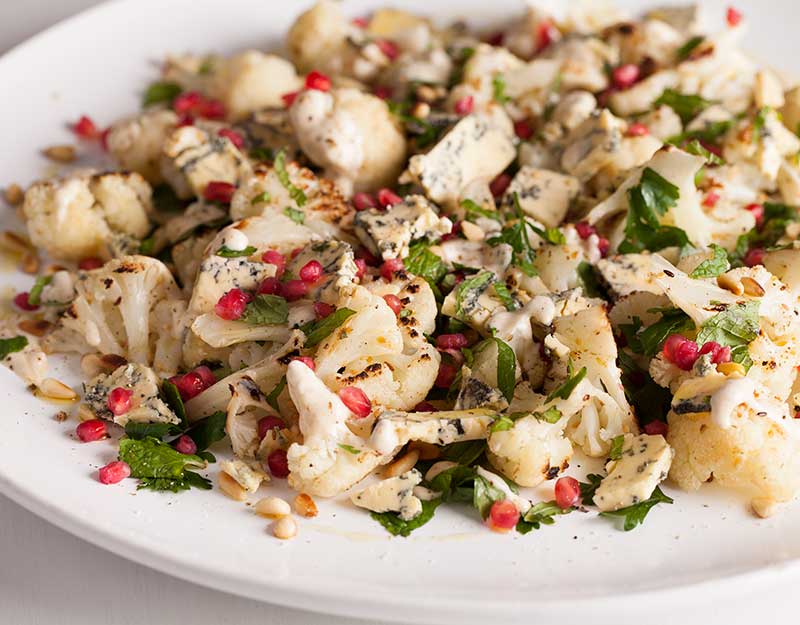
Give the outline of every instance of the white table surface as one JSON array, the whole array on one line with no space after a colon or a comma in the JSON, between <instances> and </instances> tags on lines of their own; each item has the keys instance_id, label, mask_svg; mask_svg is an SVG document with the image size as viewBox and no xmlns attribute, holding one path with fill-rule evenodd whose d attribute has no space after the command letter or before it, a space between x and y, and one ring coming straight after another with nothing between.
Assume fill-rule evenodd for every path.
<instances>
[{"instance_id":1,"label":"white table surface","mask_svg":"<svg viewBox=\"0 0 800 625\"><path fill-rule=\"evenodd\" d=\"M111 554L57 528L0 495L0 625L131 625L143 623L162 625L182 624L207 625L365 625L363 620L326 616L268 605L209 590L162 574ZM100 0L0 0L0 53L63 18L96 4ZM780 590L770 595L736 597L725 605L710 605L693 613L686 623L722 623L726 625L797 622L791 594ZM674 623L669 615L642 614L643 623ZM565 625L571 625L566 614Z\"/></svg>"}]
</instances>

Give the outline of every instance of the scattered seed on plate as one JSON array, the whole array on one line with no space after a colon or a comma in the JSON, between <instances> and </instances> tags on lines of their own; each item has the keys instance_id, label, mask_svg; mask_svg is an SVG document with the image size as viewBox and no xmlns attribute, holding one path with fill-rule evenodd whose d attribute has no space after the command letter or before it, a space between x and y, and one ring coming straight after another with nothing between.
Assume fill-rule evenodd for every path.
<instances>
[{"instance_id":1,"label":"scattered seed on plate","mask_svg":"<svg viewBox=\"0 0 800 625\"><path fill-rule=\"evenodd\" d=\"M34 275L38 273L40 265L40 260L38 256L35 252L28 251L24 253L20 261L19 269L23 272L30 275Z\"/></svg>"},{"instance_id":2,"label":"scattered seed on plate","mask_svg":"<svg viewBox=\"0 0 800 625\"><path fill-rule=\"evenodd\" d=\"M54 378L48 377L43 380L39 385L39 390L43 396L51 399L62 400L74 400L78 398L77 394L73 389L62 382Z\"/></svg>"},{"instance_id":3,"label":"scattered seed on plate","mask_svg":"<svg viewBox=\"0 0 800 625\"><path fill-rule=\"evenodd\" d=\"M257 514L266 518L277 519L291 514L291 507L287 501L279 497L274 496L270 496L261 499L256 503L254 509Z\"/></svg>"},{"instance_id":4,"label":"scattered seed on plate","mask_svg":"<svg viewBox=\"0 0 800 625\"><path fill-rule=\"evenodd\" d=\"M24 200L24 190L17 184L13 183L6 186L3 193L5 201L11 206L14 207L21 205Z\"/></svg>"},{"instance_id":5,"label":"scattered seed on plate","mask_svg":"<svg viewBox=\"0 0 800 625\"><path fill-rule=\"evenodd\" d=\"M41 337L48 333L52 329L53 325L52 323L44 319L25 319L20 321L18 325L19 329L24 332L34 336Z\"/></svg>"},{"instance_id":6,"label":"scattered seed on plate","mask_svg":"<svg viewBox=\"0 0 800 625\"><path fill-rule=\"evenodd\" d=\"M44 149L42 152L44 156L53 161L63 163L70 163L76 160L77 155L74 147L69 145L55 145Z\"/></svg>"},{"instance_id":7,"label":"scattered seed on plate","mask_svg":"<svg viewBox=\"0 0 800 625\"><path fill-rule=\"evenodd\" d=\"M311 496L305 493L299 493L294 500L294 508L297 513L304 517L309 518L317 516L318 510L316 504Z\"/></svg>"},{"instance_id":8,"label":"scattered seed on plate","mask_svg":"<svg viewBox=\"0 0 800 625\"><path fill-rule=\"evenodd\" d=\"M277 538L284 540L293 538L297 533L297 525L295 520L290 516L284 516L276 521L273 525L273 535Z\"/></svg>"}]
</instances>

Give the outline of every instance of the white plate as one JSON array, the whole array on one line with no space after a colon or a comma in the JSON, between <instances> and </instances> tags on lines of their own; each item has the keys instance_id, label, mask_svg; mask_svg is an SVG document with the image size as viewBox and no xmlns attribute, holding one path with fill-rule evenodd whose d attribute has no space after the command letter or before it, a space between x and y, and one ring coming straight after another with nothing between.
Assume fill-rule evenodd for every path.
<instances>
[{"instance_id":1,"label":"white plate","mask_svg":"<svg viewBox=\"0 0 800 625\"><path fill-rule=\"evenodd\" d=\"M408 539L390 538L368 515L339 502L320 502L320 516L301 523L297 539L283 543L270 536L265 521L214 491L168 495L136 491L132 483L109 487L95 481L96 468L112 459L115 452L110 444L81 445L73 436L75 422L57 423L52 417L60 407L41 403L26 392L19 380L3 369L0 398L4 403L0 441L0 491L55 524L122 556L201 584L258 599L312 610L391 620L451 623L485 622L488 617L507 621L550 622L567 614L626 623L640 620L639 607L681 609L780 584L800 582L800 507L790 506L771 521L754 520L742 503L709 488L692 495L671 491L677 503L656 509L644 526L629 534L592 515L572 514L529 536L492 534L464 511L440 508L434 521ZM248 46L266 48L278 43L295 14L306 2L183 0L142 0L110 3L65 22L6 55L0 62L5 115L0 118L0 136L5 137L0 159L0 182L26 182L52 172L52 166L36 153L40 147L73 140L64 123L86 112L103 125L137 108L141 90L157 75L157 63L169 51L229 51ZM798 39L784 34L791 1L769 3L739 2L752 21L751 49L785 69L800 50ZM476 18L490 11L481 0L436 3L414 0L402 6L443 16ZM495 19L521 9L519 3L504 0L492 2ZM353 16L381 3L367 0L344 2ZM30 279L7 272L5 285L29 286ZM722 3L703 3L721 22ZM55 375L77 382L66 364Z\"/></svg>"}]
</instances>

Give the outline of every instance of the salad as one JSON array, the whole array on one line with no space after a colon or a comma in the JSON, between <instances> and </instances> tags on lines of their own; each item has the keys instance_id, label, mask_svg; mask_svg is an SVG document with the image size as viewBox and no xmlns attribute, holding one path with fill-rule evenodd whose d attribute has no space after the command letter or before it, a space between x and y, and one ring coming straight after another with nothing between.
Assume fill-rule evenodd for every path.
<instances>
[{"instance_id":1,"label":"salad","mask_svg":"<svg viewBox=\"0 0 800 625\"><path fill-rule=\"evenodd\" d=\"M74 124L78 145L49 146L43 153L61 164L60 175L4 190L25 225L26 235L6 231L0 243L34 279L1 322L0 353L3 363L43 397L72 401L80 441L110 445L117 459L99 469L98 481L166 492L213 488L274 519L274 536L289 539L297 533L297 517L315 517L324 498L341 497L364 509L392 534L406 536L432 519L438 506L467 505L491 530L527 533L572 512L593 513L630 531L672 496L715 482L765 518L796 495L800 480L800 92L738 50L747 22L733 6L704 33L695 6L663 8L634 18L612 8L575 8L557 19L536 7L513 17L500 32L478 32L459 22L443 27L402 10L381 9L366 17L345 16L339 3L323 0L299 16L286 35L286 56L250 50L228 57L185 55L166 58L160 76L144 91L142 110L103 129L87 115ZM47 374L50 354L78 354L84 379L80 393ZM111 159L113 167L77 168L77 153ZM292 503L270 494L270 483L285 481L297 494ZM595 458L596 473L575 473L584 458Z\"/></svg>"}]
</instances>

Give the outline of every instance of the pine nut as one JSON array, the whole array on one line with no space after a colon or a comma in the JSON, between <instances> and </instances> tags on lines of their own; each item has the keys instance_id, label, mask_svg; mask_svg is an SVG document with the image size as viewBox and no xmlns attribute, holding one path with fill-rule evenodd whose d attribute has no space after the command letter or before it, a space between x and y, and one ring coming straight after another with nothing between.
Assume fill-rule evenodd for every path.
<instances>
[{"instance_id":1,"label":"pine nut","mask_svg":"<svg viewBox=\"0 0 800 625\"><path fill-rule=\"evenodd\" d=\"M42 151L44 156L51 160L62 163L72 163L76 158L76 152L74 147L70 145L55 145L47 148Z\"/></svg>"},{"instance_id":2,"label":"pine nut","mask_svg":"<svg viewBox=\"0 0 800 625\"><path fill-rule=\"evenodd\" d=\"M297 532L297 525L294 519L290 516L285 516L277 520L273 525L273 535L277 538L284 540L290 539L296 536Z\"/></svg>"},{"instance_id":3,"label":"pine nut","mask_svg":"<svg viewBox=\"0 0 800 625\"><path fill-rule=\"evenodd\" d=\"M419 460L434 460L440 457L441 453L441 449L437 446L433 444L417 441L409 443L409 449L413 449L419 451Z\"/></svg>"},{"instance_id":4,"label":"pine nut","mask_svg":"<svg viewBox=\"0 0 800 625\"><path fill-rule=\"evenodd\" d=\"M430 467L425 476L425 480L429 482L434 479L437 475L457 465L457 463L449 461L439 461Z\"/></svg>"},{"instance_id":5,"label":"pine nut","mask_svg":"<svg viewBox=\"0 0 800 625\"><path fill-rule=\"evenodd\" d=\"M127 360L122 357L115 354L101 354L91 353L84 355L81 359L81 368L87 377L94 377L102 373L110 373L118 368L127 364Z\"/></svg>"},{"instance_id":6,"label":"pine nut","mask_svg":"<svg viewBox=\"0 0 800 625\"><path fill-rule=\"evenodd\" d=\"M472 241L482 241L485 237L485 232L478 226L468 221L463 221L461 224L461 228L463 233L467 240Z\"/></svg>"},{"instance_id":7,"label":"pine nut","mask_svg":"<svg viewBox=\"0 0 800 625\"><path fill-rule=\"evenodd\" d=\"M38 320L34 319L26 319L19 322L18 326L21 331L39 337L41 337L48 333L53 326L52 322L42 319Z\"/></svg>"},{"instance_id":8,"label":"pine nut","mask_svg":"<svg viewBox=\"0 0 800 625\"><path fill-rule=\"evenodd\" d=\"M264 517L272 519L278 519L291 514L291 508L288 502L278 497L270 496L261 499L256 503L254 509L257 514Z\"/></svg>"},{"instance_id":9,"label":"pine nut","mask_svg":"<svg viewBox=\"0 0 800 625\"><path fill-rule=\"evenodd\" d=\"M24 192L19 185L12 183L7 186L4 190L4 200L10 205L15 207L21 205L24 200Z\"/></svg>"},{"instance_id":10,"label":"pine nut","mask_svg":"<svg viewBox=\"0 0 800 625\"><path fill-rule=\"evenodd\" d=\"M742 285L741 281L737 281L732 277L726 273L724 273L717 277L717 283L719 287L729 291L738 296L744 294L744 288Z\"/></svg>"},{"instance_id":11,"label":"pine nut","mask_svg":"<svg viewBox=\"0 0 800 625\"><path fill-rule=\"evenodd\" d=\"M419 102L414 105L411 111L411 116L418 119L423 119L427 118L430 114L431 108L429 104L425 102Z\"/></svg>"},{"instance_id":12,"label":"pine nut","mask_svg":"<svg viewBox=\"0 0 800 625\"><path fill-rule=\"evenodd\" d=\"M387 478L396 477L412 469L416 464L419 459L419 451L415 450L410 450L402 456L396 459L384 468L384 476Z\"/></svg>"},{"instance_id":13,"label":"pine nut","mask_svg":"<svg viewBox=\"0 0 800 625\"><path fill-rule=\"evenodd\" d=\"M294 510L300 515L307 518L315 517L318 513L318 509L312 497L305 493L301 493L294 499Z\"/></svg>"},{"instance_id":14,"label":"pine nut","mask_svg":"<svg viewBox=\"0 0 800 625\"><path fill-rule=\"evenodd\" d=\"M100 364L104 371L108 373L112 372L121 366L128 364L128 361L123 357L116 354L104 354L100 356Z\"/></svg>"},{"instance_id":15,"label":"pine nut","mask_svg":"<svg viewBox=\"0 0 800 625\"><path fill-rule=\"evenodd\" d=\"M754 279L748 276L743 276L741 279L741 285L742 285L744 294L754 297L761 297L765 295L765 289Z\"/></svg>"},{"instance_id":16,"label":"pine nut","mask_svg":"<svg viewBox=\"0 0 800 625\"><path fill-rule=\"evenodd\" d=\"M717 364L717 371L726 376L730 376L743 377L747 374L744 366L739 363L733 362L728 362Z\"/></svg>"},{"instance_id":17,"label":"pine nut","mask_svg":"<svg viewBox=\"0 0 800 625\"><path fill-rule=\"evenodd\" d=\"M99 355L95 353L88 353L81 357L80 363L82 371L87 378L94 378L102 372Z\"/></svg>"},{"instance_id":18,"label":"pine nut","mask_svg":"<svg viewBox=\"0 0 800 625\"><path fill-rule=\"evenodd\" d=\"M421 85L416 88L415 94L418 99L423 102L428 103L433 103L436 99L436 92L432 86L426 85Z\"/></svg>"},{"instance_id":19,"label":"pine nut","mask_svg":"<svg viewBox=\"0 0 800 625\"><path fill-rule=\"evenodd\" d=\"M773 515L777 510L777 503L774 499L767 497L756 497L751 502L751 507L754 513L761 518L767 518Z\"/></svg>"},{"instance_id":20,"label":"pine nut","mask_svg":"<svg viewBox=\"0 0 800 625\"><path fill-rule=\"evenodd\" d=\"M19 267L22 272L31 275L38 273L40 262L38 255L34 252L29 251L24 253L21 259Z\"/></svg>"},{"instance_id":21,"label":"pine nut","mask_svg":"<svg viewBox=\"0 0 800 625\"><path fill-rule=\"evenodd\" d=\"M89 406L89 405L85 403L78 404L77 413L78 420L82 422L95 419L98 417Z\"/></svg>"},{"instance_id":22,"label":"pine nut","mask_svg":"<svg viewBox=\"0 0 800 625\"><path fill-rule=\"evenodd\" d=\"M0 237L0 247L9 252L19 254L24 254L33 250L32 244L30 242L27 238L12 231L4 231Z\"/></svg>"},{"instance_id":23,"label":"pine nut","mask_svg":"<svg viewBox=\"0 0 800 625\"><path fill-rule=\"evenodd\" d=\"M219 472L218 482L219 486L223 493L232 499L238 501L245 501L247 497L247 494L244 488L232 477L223 471Z\"/></svg>"},{"instance_id":24,"label":"pine nut","mask_svg":"<svg viewBox=\"0 0 800 625\"><path fill-rule=\"evenodd\" d=\"M42 394L48 398L60 400L76 400L78 397L77 393L71 388L62 382L54 378L45 378L39 386L39 389Z\"/></svg>"}]
</instances>

